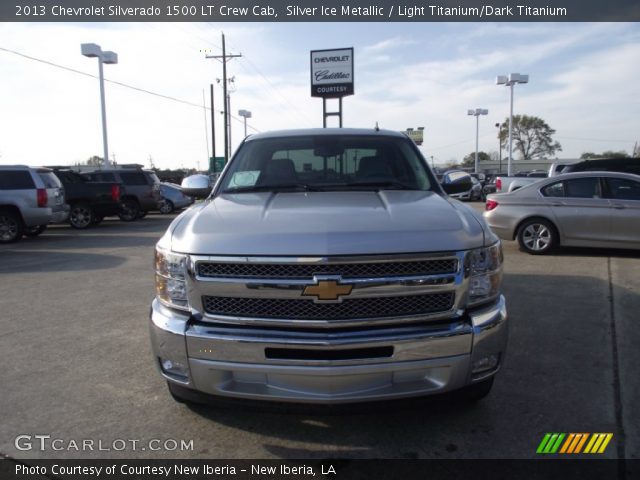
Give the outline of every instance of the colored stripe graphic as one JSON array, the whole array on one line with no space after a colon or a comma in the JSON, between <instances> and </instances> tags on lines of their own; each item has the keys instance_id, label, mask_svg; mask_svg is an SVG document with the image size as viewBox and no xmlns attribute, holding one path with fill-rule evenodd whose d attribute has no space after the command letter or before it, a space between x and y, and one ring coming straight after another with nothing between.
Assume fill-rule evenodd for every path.
<instances>
[{"instance_id":1,"label":"colored stripe graphic","mask_svg":"<svg viewBox=\"0 0 640 480\"><path fill-rule=\"evenodd\" d=\"M537 448L536 453L541 454L578 454L582 453L589 454L603 454L613 437L613 433L571 433L567 434L563 433L546 433Z\"/></svg>"},{"instance_id":2,"label":"colored stripe graphic","mask_svg":"<svg viewBox=\"0 0 640 480\"><path fill-rule=\"evenodd\" d=\"M589 434L587 433L583 433L579 435L583 436L575 448L575 451L572 453L580 453L589 436Z\"/></svg>"}]
</instances>

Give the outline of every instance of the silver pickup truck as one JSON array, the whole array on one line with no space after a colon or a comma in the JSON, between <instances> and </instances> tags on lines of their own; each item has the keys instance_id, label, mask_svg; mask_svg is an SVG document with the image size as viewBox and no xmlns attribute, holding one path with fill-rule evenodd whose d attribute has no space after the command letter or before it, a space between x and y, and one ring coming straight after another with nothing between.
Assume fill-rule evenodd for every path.
<instances>
[{"instance_id":1,"label":"silver pickup truck","mask_svg":"<svg viewBox=\"0 0 640 480\"><path fill-rule=\"evenodd\" d=\"M433 394L459 389L471 400L486 396L504 359L507 340L507 313L501 289L503 255L500 242L476 211L447 196L415 144L403 134L371 129L312 129L251 135L242 143L206 200L176 217L154 250L156 297L151 306L150 329L154 360L176 401L200 401L210 395L254 399L328 404L377 400ZM207 187L206 183L186 185L189 194Z\"/></svg>"}]
</instances>

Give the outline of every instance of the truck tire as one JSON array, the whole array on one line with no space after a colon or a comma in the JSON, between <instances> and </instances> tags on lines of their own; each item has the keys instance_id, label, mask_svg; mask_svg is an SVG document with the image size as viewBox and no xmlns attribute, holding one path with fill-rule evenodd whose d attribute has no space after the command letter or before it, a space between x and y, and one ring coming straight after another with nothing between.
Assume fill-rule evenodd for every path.
<instances>
[{"instance_id":1,"label":"truck tire","mask_svg":"<svg viewBox=\"0 0 640 480\"><path fill-rule=\"evenodd\" d=\"M554 248L558 242L558 235L554 225L550 222L542 218L532 218L523 222L518 229L517 238L521 250L534 255L541 255L546 254Z\"/></svg>"},{"instance_id":2,"label":"truck tire","mask_svg":"<svg viewBox=\"0 0 640 480\"><path fill-rule=\"evenodd\" d=\"M45 231L47 227L46 223L43 225L39 225L32 227L28 227L24 229L24 235L28 237L35 237L39 235Z\"/></svg>"},{"instance_id":3,"label":"truck tire","mask_svg":"<svg viewBox=\"0 0 640 480\"><path fill-rule=\"evenodd\" d=\"M84 202L79 202L72 205L70 209L69 220L70 225L74 228L79 229L84 229L88 228L92 225L94 217L94 213L91 207L88 203Z\"/></svg>"},{"instance_id":4,"label":"truck tire","mask_svg":"<svg viewBox=\"0 0 640 480\"><path fill-rule=\"evenodd\" d=\"M130 222L139 218L140 208L137 201L130 199L126 199L122 201L122 211L118 215L121 220L126 222Z\"/></svg>"},{"instance_id":5,"label":"truck tire","mask_svg":"<svg viewBox=\"0 0 640 480\"><path fill-rule=\"evenodd\" d=\"M0 243L10 243L18 241L22 237L24 229L22 222L22 220L19 215L11 211L0 211Z\"/></svg>"},{"instance_id":6,"label":"truck tire","mask_svg":"<svg viewBox=\"0 0 640 480\"><path fill-rule=\"evenodd\" d=\"M463 399L468 402L475 402L480 400L486 397L490 392L492 388L494 380L493 375L492 377L470 385L462 389L460 393Z\"/></svg>"}]
</instances>

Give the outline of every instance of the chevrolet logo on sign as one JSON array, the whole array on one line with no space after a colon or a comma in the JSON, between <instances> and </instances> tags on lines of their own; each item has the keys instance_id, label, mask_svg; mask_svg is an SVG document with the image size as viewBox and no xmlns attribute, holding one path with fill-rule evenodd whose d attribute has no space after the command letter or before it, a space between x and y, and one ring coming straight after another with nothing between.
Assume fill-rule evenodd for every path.
<instances>
[{"instance_id":1,"label":"chevrolet logo on sign","mask_svg":"<svg viewBox=\"0 0 640 480\"><path fill-rule=\"evenodd\" d=\"M340 284L335 280L319 280L316 285L310 285L305 287L302 293L303 296L315 296L317 300L338 300L341 296L345 296L350 294L353 288L353 285L344 285Z\"/></svg>"}]
</instances>

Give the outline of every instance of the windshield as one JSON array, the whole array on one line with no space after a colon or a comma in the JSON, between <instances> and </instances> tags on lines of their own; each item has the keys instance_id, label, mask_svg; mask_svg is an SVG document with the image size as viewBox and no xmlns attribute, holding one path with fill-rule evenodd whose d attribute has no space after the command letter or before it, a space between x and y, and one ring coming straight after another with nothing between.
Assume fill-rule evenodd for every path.
<instances>
[{"instance_id":1,"label":"windshield","mask_svg":"<svg viewBox=\"0 0 640 480\"><path fill-rule=\"evenodd\" d=\"M224 193L281 190L372 190L389 189L412 190L431 190L434 182L424 162L408 139L385 136L357 135L319 135L315 136L295 136L254 140L249 141L240 148L221 182L220 192Z\"/></svg>"}]
</instances>

